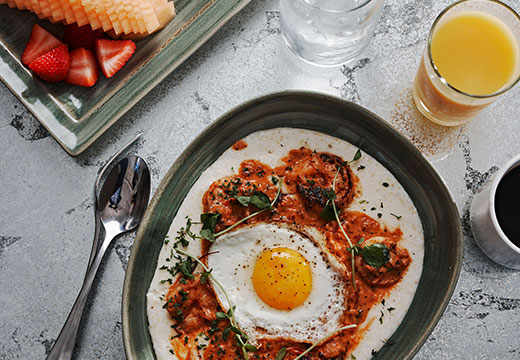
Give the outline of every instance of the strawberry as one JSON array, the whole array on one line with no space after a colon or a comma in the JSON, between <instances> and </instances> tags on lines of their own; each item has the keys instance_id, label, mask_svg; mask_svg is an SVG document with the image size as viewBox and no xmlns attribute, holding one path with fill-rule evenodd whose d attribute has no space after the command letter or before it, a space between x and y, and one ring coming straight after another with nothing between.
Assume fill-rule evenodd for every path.
<instances>
[{"instance_id":1,"label":"strawberry","mask_svg":"<svg viewBox=\"0 0 520 360\"><path fill-rule=\"evenodd\" d=\"M38 57L29 63L29 68L42 79L51 82L57 82L65 79L69 70L71 63L70 56L67 45L63 45L49 51Z\"/></svg>"},{"instance_id":2,"label":"strawberry","mask_svg":"<svg viewBox=\"0 0 520 360\"><path fill-rule=\"evenodd\" d=\"M98 76L98 66L94 55L92 51L82 48L74 49L70 52L71 62L70 69L65 80L67 82L71 84L89 87L93 86L97 82Z\"/></svg>"},{"instance_id":3,"label":"strawberry","mask_svg":"<svg viewBox=\"0 0 520 360\"><path fill-rule=\"evenodd\" d=\"M93 31L90 25L85 25L80 27L75 23L65 27L63 39L65 43L69 45L72 48L86 48L84 49L94 50L95 40L102 38L104 34L102 30L100 29Z\"/></svg>"},{"instance_id":4,"label":"strawberry","mask_svg":"<svg viewBox=\"0 0 520 360\"><path fill-rule=\"evenodd\" d=\"M135 51L136 46L134 42L130 40L114 40L98 39L95 43L96 56L100 67L104 75L108 78L112 77L116 73L122 68Z\"/></svg>"},{"instance_id":5,"label":"strawberry","mask_svg":"<svg viewBox=\"0 0 520 360\"><path fill-rule=\"evenodd\" d=\"M64 44L40 26L38 24L34 24L32 29L29 41L28 42L22 55L22 64L29 65L33 60L47 52Z\"/></svg>"}]
</instances>

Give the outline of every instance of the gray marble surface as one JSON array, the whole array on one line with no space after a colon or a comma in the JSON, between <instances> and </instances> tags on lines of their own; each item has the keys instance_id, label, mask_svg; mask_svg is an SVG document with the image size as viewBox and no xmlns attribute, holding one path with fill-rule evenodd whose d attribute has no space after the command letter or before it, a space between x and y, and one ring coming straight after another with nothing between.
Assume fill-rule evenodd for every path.
<instances>
[{"instance_id":1,"label":"gray marble surface","mask_svg":"<svg viewBox=\"0 0 520 360\"><path fill-rule=\"evenodd\" d=\"M248 99L271 92L288 89L306 89L329 93L360 104L380 115L416 144L444 178L458 206L464 226L464 261L459 283L443 317L416 358L421 359L520 359L520 273L500 267L486 258L476 245L471 233L468 220L468 207L475 193L485 180L513 155L520 153L520 85L512 90L463 128L445 129L429 124L417 113L411 101L410 89L432 20L451 0L387 0L375 36L368 50L353 65L324 69L306 65L288 51L280 37L278 1L254 0L179 68L171 74L124 116L90 148L78 158L69 157L17 100L4 85L0 85L0 182L2 189L0 193L0 359L43 359L56 338L80 288L86 268L94 227L91 190L99 168L131 137L141 131L145 134L132 150L147 159L153 171L152 178L154 190L171 164L192 139L205 127L230 108ZM120 311L122 284L134 234L118 238L105 258L83 321L75 354L77 359L124 359ZM520 0L506 1L520 11Z\"/></svg>"}]
</instances>

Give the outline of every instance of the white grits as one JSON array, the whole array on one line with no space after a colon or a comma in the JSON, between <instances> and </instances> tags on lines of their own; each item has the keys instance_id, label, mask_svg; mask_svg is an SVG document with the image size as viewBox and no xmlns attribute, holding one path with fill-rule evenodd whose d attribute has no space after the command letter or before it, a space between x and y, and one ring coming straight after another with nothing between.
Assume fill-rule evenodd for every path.
<instances>
[{"instance_id":1,"label":"white grits","mask_svg":"<svg viewBox=\"0 0 520 360\"><path fill-rule=\"evenodd\" d=\"M412 259L410 266L402 280L385 299L385 307L381 304L373 306L361 328L370 323L360 344L352 351L358 360L370 359L372 350L379 350L395 331L404 317L413 299L422 272L424 252L424 240L422 226L416 210L411 200L403 188L389 171L368 154L363 153L362 158L352 165L352 169L359 179L358 187L362 191L354 200L348 209L364 212L391 230L400 227L404 235L398 245L407 249ZM229 148L209 167L201 175L190 190L179 209L169 229L168 236L173 240L181 227L186 225L186 215L197 222L202 212L202 199L205 192L213 182L220 178L235 174L243 160L254 159L273 167L278 166L290 150L305 147L321 152L328 152L339 156L346 160L351 160L356 152L356 147L340 139L309 130L286 128L277 128L251 134L243 139L248 145L245 149L238 151ZM178 358L170 353L170 337L175 334L171 327L173 323L166 309L162 308L169 284L159 282L169 277L168 271L158 269L163 265L172 266L171 262L165 261L170 255L174 241L170 241L161 248L156 270L147 295L147 309L149 328L157 360ZM199 242L192 241L186 251L200 255L201 247ZM378 322L382 310L384 314L383 323ZM365 166L364 170L356 170L359 165ZM382 213L381 219L377 218L377 213ZM395 308L390 313L387 309L391 307ZM391 214L399 215L400 219ZM386 182L388 187L382 186ZM378 209L372 211L373 206Z\"/></svg>"}]
</instances>

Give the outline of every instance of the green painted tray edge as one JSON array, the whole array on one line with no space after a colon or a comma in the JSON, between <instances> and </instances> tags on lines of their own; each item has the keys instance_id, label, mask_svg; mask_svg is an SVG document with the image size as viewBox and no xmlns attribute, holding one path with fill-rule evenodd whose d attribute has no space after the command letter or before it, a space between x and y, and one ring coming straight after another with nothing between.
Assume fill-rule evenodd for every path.
<instances>
[{"instance_id":1,"label":"green painted tray edge","mask_svg":"<svg viewBox=\"0 0 520 360\"><path fill-rule=\"evenodd\" d=\"M4 44L0 43L0 79L20 101L40 122L49 132L66 152L73 156L77 156L87 148L123 115L169 74L196 51L228 21L252 0L210 0L193 21L182 31L156 52L152 58L136 70L129 78L122 81L117 91L98 108L87 116L80 119L72 119L70 114L52 101L52 97L45 93L46 84L35 84L31 90L26 85L32 82L32 75L29 70L24 67L17 58ZM22 93L28 90L36 93L37 103L31 103ZM197 29L195 34L191 29Z\"/></svg>"},{"instance_id":2,"label":"green painted tray edge","mask_svg":"<svg viewBox=\"0 0 520 360\"><path fill-rule=\"evenodd\" d=\"M417 292L409 311L398 329L373 359L411 359L425 342L444 312L456 286L462 264L463 244L462 228L457 208L443 180L415 146L379 117L359 105L328 95L303 91L286 91L257 98L240 105L223 115L199 135L177 159L161 182L149 206L135 240L124 281L122 308L123 337L127 359L155 359L147 327L146 308L146 292L154 272L147 274L140 271L139 266L146 262L155 264L164 237L177 210L189 189L203 170L209 166L219 154L237 140L251 132L251 118L255 111L261 111L265 117L274 117L276 124L276 110L271 108L293 102L297 103L295 114L304 114L306 105L322 104L324 111L333 111L336 117L337 130L330 129L325 133L342 138L350 132L348 141L353 143L385 165L403 185L416 205L425 231L425 264ZM303 125L295 116L293 121L285 121L277 126L301 127L319 131L322 124ZM273 121L267 122L258 117L254 122L256 131L273 127ZM383 144L372 146L360 135L360 131L365 131ZM402 170L390 167L390 163L402 163ZM389 152L377 152L377 148L394 149ZM417 205L418 197L426 197L426 201ZM411 173L418 178L411 179L406 173ZM241 120L250 122L241 127ZM404 151L399 157L395 151ZM356 122L347 118L357 118ZM342 118L345 122L337 122Z\"/></svg>"}]
</instances>

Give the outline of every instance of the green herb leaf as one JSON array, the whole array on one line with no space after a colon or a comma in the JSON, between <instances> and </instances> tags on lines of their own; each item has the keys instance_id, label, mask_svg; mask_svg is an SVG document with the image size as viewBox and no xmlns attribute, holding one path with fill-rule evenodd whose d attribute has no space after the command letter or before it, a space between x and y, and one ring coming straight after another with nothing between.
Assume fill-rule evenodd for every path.
<instances>
[{"instance_id":1,"label":"green herb leaf","mask_svg":"<svg viewBox=\"0 0 520 360\"><path fill-rule=\"evenodd\" d=\"M390 255L388 247L384 244L380 243L376 243L372 245L367 245L363 247L363 249L361 253L364 261L369 265L375 268L379 268L390 259Z\"/></svg>"},{"instance_id":2,"label":"green herb leaf","mask_svg":"<svg viewBox=\"0 0 520 360\"><path fill-rule=\"evenodd\" d=\"M204 271L201 273L200 280L201 284L203 284L207 282L208 278L212 271L212 269L209 271Z\"/></svg>"},{"instance_id":3,"label":"green herb leaf","mask_svg":"<svg viewBox=\"0 0 520 360\"><path fill-rule=\"evenodd\" d=\"M276 358L274 359L277 360L283 360L285 357L287 353L287 349L286 347L282 347L277 354Z\"/></svg>"},{"instance_id":4,"label":"green herb leaf","mask_svg":"<svg viewBox=\"0 0 520 360\"><path fill-rule=\"evenodd\" d=\"M257 347L254 347L256 346L250 344L246 344L245 347L246 350L249 351L254 352L258 351Z\"/></svg>"},{"instance_id":5,"label":"green herb leaf","mask_svg":"<svg viewBox=\"0 0 520 360\"><path fill-rule=\"evenodd\" d=\"M271 180L274 185L276 185L279 181L279 179L274 176L271 176Z\"/></svg>"},{"instance_id":6,"label":"green herb leaf","mask_svg":"<svg viewBox=\"0 0 520 360\"><path fill-rule=\"evenodd\" d=\"M322 191L324 195L327 199L328 201L332 201L336 199L335 189L329 189L323 188Z\"/></svg>"},{"instance_id":7,"label":"green herb leaf","mask_svg":"<svg viewBox=\"0 0 520 360\"><path fill-rule=\"evenodd\" d=\"M237 327L230 325L223 330L222 336L225 341L226 341L228 337L230 332L232 332L240 336L240 335L244 335L243 334ZM241 342L241 339L240 340Z\"/></svg>"},{"instance_id":8,"label":"green herb leaf","mask_svg":"<svg viewBox=\"0 0 520 360\"><path fill-rule=\"evenodd\" d=\"M207 241L214 242L215 240L215 234L213 230L209 229L202 229L200 232L200 236L204 239L209 240Z\"/></svg>"},{"instance_id":9,"label":"green herb leaf","mask_svg":"<svg viewBox=\"0 0 520 360\"><path fill-rule=\"evenodd\" d=\"M222 333L222 337L224 341L228 341L227 340L229 336L229 334L231 330L232 326L229 326L225 328Z\"/></svg>"},{"instance_id":10,"label":"green herb leaf","mask_svg":"<svg viewBox=\"0 0 520 360\"><path fill-rule=\"evenodd\" d=\"M189 279L193 279L194 278L193 271L195 266L191 258L190 259L189 257L184 260L177 263L175 267L176 267L176 272L180 272L183 276Z\"/></svg>"},{"instance_id":11,"label":"green herb leaf","mask_svg":"<svg viewBox=\"0 0 520 360\"><path fill-rule=\"evenodd\" d=\"M226 313L222 312L217 312L216 315L217 319L221 320L226 319L230 318L229 317Z\"/></svg>"},{"instance_id":12,"label":"green herb leaf","mask_svg":"<svg viewBox=\"0 0 520 360\"><path fill-rule=\"evenodd\" d=\"M200 231L200 235L202 238L212 242L215 241L215 235L214 231L216 226L220 220L222 214L216 213L205 213L200 215L202 226L202 230Z\"/></svg>"},{"instance_id":13,"label":"green herb leaf","mask_svg":"<svg viewBox=\"0 0 520 360\"><path fill-rule=\"evenodd\" d=\"M333 206L328 202L327 204L320 213L320 217L324 220L327 221L331 221L335 219L335 215Z\"/></svg>"},{"instance_id":14,"label":"green herb leaf","mask_svg":"<svg viewBox=\"0 0 520 360\"><path fill-rule=\"evenodd\" d=\"M260 191L254 191L251 196L250 203L256 207L261 210L272 207L271 206L271 201L268 196L264 193Z\"/></svg>"},{"instance_id":15,"label":"green herb leaf","mask_svg":"<svg viewBox=\"0 0 520 360\"><path fill-rule=\"evenodd\" d=\"M249 205L251 201L251 197L249 196L236 196L235 198L239 203L245 207L249 206Z\"/></svg>"},{"instance_id":16,"label":"green herb leaf","mask_svg":"<svg viewBox=\"0 0 520 360\"><path fill-rule=\"evenodd\" d=\"M360 150L361 149L358 149L355 154L351 162L359 160L362 156L362 154Z\"/></svg>"},{"instance_id":17,"label":"green herb leaf","mask_svg":"<svg viewBox=\"0 0 520 360\"><path fill-rule=\"evenodd\" d=\"M351 356L351 360L356 360L357 359L356 356L355 357L352 353Z\"/></svg>"},{"instance_id":18,"label":"green herb leaf","mask_svg":"<svg viewBox=\"0 0 520 360\"><path fill-rule=\"evenodd\" d=\"M202 229L210 229L214 232L216 226L220 220L221 216L221 214L217 213L205 213L200 215L200 219L202 224Z\"/></svg>"}]
</instances>

